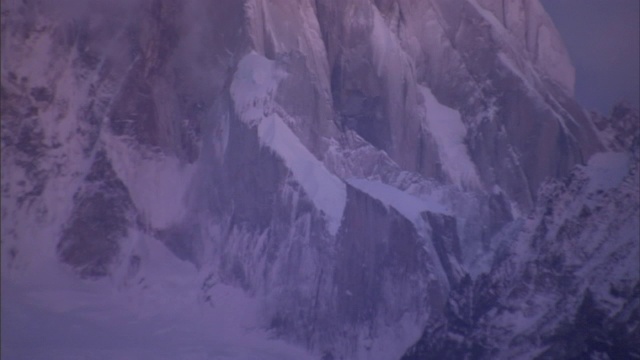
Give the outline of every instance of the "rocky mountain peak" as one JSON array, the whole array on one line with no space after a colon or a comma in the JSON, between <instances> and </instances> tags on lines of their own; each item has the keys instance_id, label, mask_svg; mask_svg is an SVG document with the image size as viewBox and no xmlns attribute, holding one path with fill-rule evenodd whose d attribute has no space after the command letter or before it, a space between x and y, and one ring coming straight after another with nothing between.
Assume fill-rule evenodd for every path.
<instances>
[{"instance_id":1,"label":"rocky mountain peak","mask_svg":"<svg viewBox=\"0 0 640 360\"><path fill-rule=\"evenodd\" d=\"M517 43L525 49L527 55L537 67L541 74L545 76L565 90L572 97L574 93L575 79L575 71L561 37L552 21L538 0L519 0L515 1L495 0L478 0L478 4L484 9L490 12L504 27Z\"/></svg>"},{"instance_id":2,"label":"rocky mountain peak","mask_svg":"<svg viewBox=\"0 0 640 360\"><path fill-rule=\"evenodd\" d=\"M637 159L627 147L637 141L622 135L637 130L637 113L620 106L609 119L590 116L572 99L574 72L557 32L538 1L439 0L263 1L165 1L101 2L3 1L1 83L2 247L3 287L11 288L10 313L49 314L61 333L77 334L76 324L91 334L105 332L142 339L130 348L151 358L209 357L250 347L262 356L273 349L274 358L288 358L274 343L293 358L376 359L420 358L428 350L445 356L512 357L544 353L559 354L566 330L584 323L597 307L599 326L612 334L633 318L638 244L630 240L637 234ZM6 345L18 355L30 354L18 332L6 332L14 335ZM81 350L61 341L60 358L84 356ZM31 329L33 316L16 316L8 326ZM570 354L593 350L589 332ZM124 350L90 355L106 357L130 356ZM43 333L45 358L55 337ZM98 336L90 336L97 350L106 348Z\"/></svg>"},{"instance_id":3,"label":"rocky mountain peak","mask_svg":"<svg viewBox=\"0 0 640 360\"><path fill-rule=\"evenodd\" d=\"M615 151L623 151L627 149L631 149L638 140L640 136L640 117L638 109L631 107L627 102L620 102L614 106L609 116L603 116L595 112L591 113L594 123L599 130L604 143L611 149Z\"/></svg>"}]
</instances>

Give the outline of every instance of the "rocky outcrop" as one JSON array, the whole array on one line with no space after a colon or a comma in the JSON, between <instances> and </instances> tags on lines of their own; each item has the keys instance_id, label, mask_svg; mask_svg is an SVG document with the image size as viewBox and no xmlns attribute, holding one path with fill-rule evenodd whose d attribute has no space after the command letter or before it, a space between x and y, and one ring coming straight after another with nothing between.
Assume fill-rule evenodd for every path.
<instances>
[{"instance_id":1,"label":"rocky outcrop","mask_svg":"<svg viewBox=\"0 0 640 360\"><path fill-rule=\"evenodd\" d=\"M62 261L69 264L84 277L99 277L108 275L110 268L117 259L121 252L121 242L126 241L128 230L135 215L132 202L127 189L115 173L104 152L98 152L81 188L74 196L74 207L57 246L57 250Z\"/></svg>"},{"instance_id":2,"label":"rocky outcrop","mask_svg":"<svg viewBox=\"0 0 640 360\"><path fill-rule=\"evenodd\" d=\"M425 100L420 86L428 86L440 103L459 111L465 128L461 138L485 187L499 185L523 206L527 208L544 178L564 175L572 165L583 161L600 146L589 121L570 98L572 83L572 67L552 24L537 2L520 3L521 18L508 17L513 22L507 29L491 13L472 1L425 2L418 5L401 1L379 1L373 6L365 2L351 2L343 4L318 4L318 18L332 71L332 92L339 123L355 131L375 146L386 151L403 168L419 172L427 177L442 178L455 181L455 174L440 171L433 159L435 153L441 164L446 157L429 139L440 137L423 124L424 111L420 109ZM521 28L528 28L546 35L526 35ZM498 163L490 159L503 159Z\"/></svg>"},{"instance_id":3,"label":"rocky outcrop","mask_svg":"<svg viewBox=\"0 0 640 360\"><path fill-rule=\"evenodd\" d=\"M640 129L640 116L638 110L631 107L627 104L623 103L618 103L613 108L610 115L606 116L593 112L590 114L598 130L603 143L612 151L624 151L633 148L638 140Z\"/></svg>"},{"instance_id":4,"label":"rocky outcrop","mask_svg":"<svg viewBox=\"0 0 640 360\"><path fill-rule=\"evenodd\" d=\"M404 359L418 359L427 356L482 359L507 358L592 358L597 357L632 358L638 355L636 324L639 312L638 287L640 283L638 263L638 234L640 211L638 194L640 158L637 145L631 153L606 153L594 155L586 167L579 167L564 179L547 184L541 191L536 209L529 216L510 225L499 236L504 242L498 251L490 271L474 279L468 278L451 294L443 316L428 325L420 341L405 354Z\"/></svg>"}]
</instances>

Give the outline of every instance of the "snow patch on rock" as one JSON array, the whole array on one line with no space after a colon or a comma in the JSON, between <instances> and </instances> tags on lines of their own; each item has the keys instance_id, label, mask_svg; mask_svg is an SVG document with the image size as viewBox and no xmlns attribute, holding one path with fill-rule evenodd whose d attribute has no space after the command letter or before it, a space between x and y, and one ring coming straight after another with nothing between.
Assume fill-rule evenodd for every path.
<instances>
[{"instance_id":1,"label":"snow patch on rock","mask_svg":"<svg viewBox=\"0 0 640 360\"><path fill-rule=\"evenodd\" d=\"M589 160L585 170L589 177L590 181L588 187L588 192L592 192L598 190L606 190L617 187L625 177L629 170L630 157L627 153L607 152L594 154Z\"/></svg>"},{"instance_id":2,"label":"snow patch on rock","mask_svg":"<svg viewBox=\"0 0 640 360\"><path fill-rule=\"evenodd\" d=\"M283 160L285 164L291 171L295 179L302 187L317 208L323 212L328 221L328 229L332 236L336 234L340 226L346 202L346 186L340 179L333 174L304 146L300 140L289 127L286 120L292 121L288 114L277 105L273 98L279 82L286 75L277 68L274 62L252 51L240 61L231 86L231 94L235 105L235 109L242 121L250 127L257 127L259 138L262 144L270 149Z\"/></svg>"},{"instance_id":3,"label":"snow patch on rock","mask_svg":"<svg viewBox=\"0 0 640 360\"><path fill-rule=\"evenodd\" d=\"M424 125L431 134L436 142L442 161L442 166L444 170L454 183L462 187L480 187L480 179L478 175L474 164L470 159L464 140L467 133L467 129L461 119L460 113L456 110L450 108L439 103L429 88L420 85L419 88L424 100L424 106L425 112Z\"/></svg>"},{"instance_id":4,"label":"snow patch on rock","mask_svg":"<svg viewBox=\"0 0 640 360\"><path fill-rule=\"evenodd\" d=\"M127 187L134 203L149 225L155 228L165 228L186 217L186 192L195 171L195 167L180 162L177 158L158 154L146 154L136 151L132 151L131 146L125 140L103 133L102 139L115 171Z\"/></svg>"},{"instance_id":5,"label":"snow patch on rock","mask_svg":"<svg viewBox=\"0 0 640 360\"><path fill-rule=\"evenodd\" d=\"M436 213L448 214L449 210L436 199L422 199L396 188L378 181L363 179L350 179L346 181L351 185L384 203L386 205L392 207L409 220L415 223L421 220L421 212L428 211Z\"/></svg>"}]
</instances>

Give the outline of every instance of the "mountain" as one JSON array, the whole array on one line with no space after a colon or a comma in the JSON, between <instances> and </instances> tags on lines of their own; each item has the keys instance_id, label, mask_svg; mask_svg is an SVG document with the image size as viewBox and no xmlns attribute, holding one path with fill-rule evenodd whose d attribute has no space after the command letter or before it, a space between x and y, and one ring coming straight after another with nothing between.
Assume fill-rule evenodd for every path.
<instances>
[{"instance_id":1,"label":"mountain","mask_svg":"<svg viewBox=\"0 0 640 360\"><path fill-rule=\"evenodd\" d=\"M598 331L628 336L619 341L632 345L637 314L638 252L637 113L621 105L611 119L586 112L573 100L574 70L555 27L538 1L457 0L241 1L31 1L4 0L2 12L2 280L5 293L16 294L7 313L20 324L21 313L67 313L83 319L81 324L97 323L151 341L137 347L154 347L159 336L147 338L157 325L140 314L166 319L168 332L196 347L211 346L211 336L193 335L185 319L197 319L199 334L245 334L247 329L303 348L316 359L395 359L439 352L445 356L556 356L569 343L571 356L591 347ZM595 326L576 341L566 335L586 322ZM9 342L16 352L22 351L17 334Z\"/></svg>"},{"instance_id":2,"label":"mountain","mask_svg":"<svg viewBox=\"0 0 640 360\"><path fill-rule=\"evenodd\" d=\"M620 127L622 114L634 131L625 133L631 140L630 152L605 152L594 154L585 166L578 166L565 178L550 181L540 188L536 208L527 216L506 225L497 237L494 259L489 269L473 280L469 276L452 292L442 317L431 320L422 337L402 359L421 359L431 355L438 358L507 359L632 359L640 356L638 341L640 334L640 283L638 279L640 268L638 247L640 222L639 174L640 144L638 111L618 104L607 122L607 129ZM612 142L610 146L618 148L620 142Z\"/></svg>"}]
</instances>

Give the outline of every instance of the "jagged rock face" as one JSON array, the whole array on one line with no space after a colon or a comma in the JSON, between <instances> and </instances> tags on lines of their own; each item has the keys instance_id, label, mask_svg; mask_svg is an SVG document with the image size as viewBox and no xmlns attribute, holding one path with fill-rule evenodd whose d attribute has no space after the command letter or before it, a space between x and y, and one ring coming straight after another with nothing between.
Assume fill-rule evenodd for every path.
<instances>
[{"instance_id":1,"label":"jagged rock face","mask_svg":"<svg viewBox=\"0 0 640 360\"><path fill-rule=\"evenodd\" d=\"M526 49L526 53L543 73L570 95L574 94L575 78L575 71L560 36L548 15L538 1L529 1L521 0L515 1L493 0L479 0L479 5L492 13L495 17L519 42Z\"/></svg>"},{"instance_id":2,"label":"jagged rock face","mask_svg":"<svg viewBox=\"0 0 640 360\"><path fill-rule=\"evenodd\" d=\"M603 116L597 113L591 113L594 122L600 133L603 142L611 151L624 151L635 146L634 141L638 141L637 135L640 130L640 116L638 109L634 109L623 103L620 103L615 105L609 117Z\"/></svg>"},{"instance_id":3,"label":"jagged rock face","mask_svg":"<svg viewBox=\"0 0 640 360\"><path fill-rule=\"evenodd\" d=\"M3 62L3 226L3 246L11 250L10 268L29 268L38 259L36 248L41 244L83 277L132 276L146 263L138 244L148 237L162 243L180 259L190 262L224 283L238 286L264 300L264 324L282 336L335 356L360 352L363 342L372 342L390 328L401 334L395 353L400 354L416 335L427 314L441 311L448 287L436 254L424 250L427 233L402 214L336 178L329 178L344 190L344 198L324 200L313 197L313 188L298 177L302 173L277 148L266 145L263 130L244 121L239 99L229 92L233 82L240 82L237 63L251 47L261 52L253 32L254 9L232 1L218 5L147 2L117 6L104 16L61 20L35 7L12 3L4 25L3 54L13 54ZM301 137L299 149L319 157L339 134L332 117L330 80L322 48L316 48L320 33L311 33L308 47L295 51L287 47L263 51L286 74L269 100L290 117L284 134ZM30 235L29 226L37 224L59 230L59 236ZM343 201L344 207L336 218L330 214L330 203ZM285 12L299 10L297 3L270 9ZM22 33L14 32L13 20L26 20ZM215 20L189 25L190 15ZM133 22L124 15L127 11L146 14ZM393 171L401 172L392 160L380 155ZM321 175L332 177L318 159ZM411 319L409 330L401 323L409 314ZM309 21L297 18L299 28ZM311 60L317 61L313 72L309 70ZM314 7L303 8L313 17Z\"/></svg>"},{"instance_id":4,"label":"jagged rock face","mask_svg":"<svg viewBox=\"0 0 640 360\"><path fill-rule=\"evenodd\" d=\"M546 178L562 176L603 146L594 126L572 98L573 70L551 22L536 1L500 2L467 0L397 1L164 1L142 0L112 4L38 1L27 4L7 0L2 14L2 244L7 268L37 276L39 269L64 264L85 278L135 278L147 261L144 249L160 242L178 258L193 264L204 277L200 297L207 300L216 284L234 285L259 300L262 307L260 326L330 358L397 358L419 337L424 325L446 320L452 310L445 306L450 288L473 290L465 269L480 252L493 250L492 236L522 210L532 209L538 188Z\"/></svg>"},{"instance_id":5,"label":"jagged rock face","mask_svg":"<svg viewBox=\"0 0 640 360\"><path fill-rule=\"evenodd\" d=\"M505 241L497 253L491 270L472 281L467 277L451 295L443 316L428 324L421 340L405 354L404 359L418 359L426 357L488 359L501 358L562 359L593 358L633 358L638 356L638 319L640 315L640 278L638 236L640 213L640 199L638 195L640 158L637 143L629 152L596 154L586 166L577 168L567 178L546 184L541 190L535 211L526 218L509 225L499 237ZM640 134L636 131L633 137L637 140Z\"/></svg>"},{"instance_id":6,"label":"jagged rock face","mask_svg":"<svg viewBox=\"0 0 640 360\"><path fill-rule=\"evenodd\" d=\"M573 70L567 55L549 19L536 1L503 5L519 15L500 22L504 14L493 14L471 1L434 1L430 2L378 1L373 5L365 1L334 4L318 3L318 19L328 54L334 104L340 124L355 131L375 146L384 150L404 168L432 177L456 181L455 174L443 173L438 163L446 162L446 157L431 138L442 136L424 126L421 87L430 86L439 102L460 111L465 128L462 139L484 186L499 185L521 205L528 208L539 184L546 178L564 175L571 166L582 161L599 147L590 122L570 98L573 86ZM474 186L474 176L467 176L466 184ZM483 2L483 6L495 10L496 5Z\"/></svg>"},{"instance_id":7,"label":"jagged rock face","mask_svg":"<svg viewBox=\"0 0 640 360\"><path fill-rule=\"evenodd\" d=\"M74 206L71 216L63 230L57 249L59 253L61 260L73 266L83 277L95 277L106 276L109 272L109 268L120 253L120 242L126 239L133 207L127 188L116 175L104 152L100 151L95 156L94 161L84 181L82 186L74 196Z\"/></svg>"}]
</instances>

